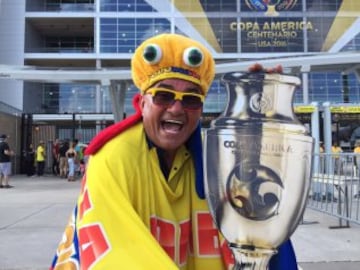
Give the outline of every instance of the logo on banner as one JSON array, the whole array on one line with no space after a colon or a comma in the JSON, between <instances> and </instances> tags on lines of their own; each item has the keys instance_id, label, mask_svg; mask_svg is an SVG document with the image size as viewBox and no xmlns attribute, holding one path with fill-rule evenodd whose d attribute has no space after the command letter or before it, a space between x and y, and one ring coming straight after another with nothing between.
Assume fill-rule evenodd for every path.
<instances>
[{"instance_id":1,"label":"logo on banner","mask_svg":"<svg viewBox=\"0 0 360 270\"><path fill-rule=\"evenodd\" d=\"M290 10L294 7L297 2L297 0L245 0L246 4L250 9L258 11L264 11L266 16L278 16L280 11L285 11Z\"/></svg>"}]
</instances>

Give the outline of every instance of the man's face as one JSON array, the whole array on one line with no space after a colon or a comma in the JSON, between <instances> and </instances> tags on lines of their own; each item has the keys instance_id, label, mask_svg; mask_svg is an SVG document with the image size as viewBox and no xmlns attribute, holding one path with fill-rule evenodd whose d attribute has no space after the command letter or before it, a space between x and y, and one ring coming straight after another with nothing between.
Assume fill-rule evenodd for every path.
<instances>
[{"instance_id":1,"label":"man's face","mask_svg":"<svg viewBox=\"0 0 360 270\"><path fill-rule=\"evenodd\" d=\"M145 92L140 102L140 106L142 111L143 122L146 133L152 142L157 146L167 151L175 150L185 143L197 126L202 112L202 107L191 110L184 109L181 101L177 100L171 105L167 106L163 106L154 104L152 95ZM199 86L191 82L178 79L166 79L157 83L147 91L151 91L152 88L160 88L172 90L179 92L184 92L201 94L201 90Z\"/></svg>"}]
</instances>

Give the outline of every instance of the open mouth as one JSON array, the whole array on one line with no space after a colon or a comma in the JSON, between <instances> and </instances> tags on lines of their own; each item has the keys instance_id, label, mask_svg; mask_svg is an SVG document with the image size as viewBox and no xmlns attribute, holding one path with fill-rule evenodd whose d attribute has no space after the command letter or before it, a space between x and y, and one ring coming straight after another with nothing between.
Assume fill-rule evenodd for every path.
<instances>
[{"instance_id":1,"label":"open mouth","mask_svg":"<svg viewBox=\"0 0 360 270\"><path fill-rule=\"evenodd\" d=\"M161 122L161 125L164 130L168 132L175 133L179 132L182 128L184 124L183 123L182 121L174 120L165 120Z\"/></svg>"}]
</instances>

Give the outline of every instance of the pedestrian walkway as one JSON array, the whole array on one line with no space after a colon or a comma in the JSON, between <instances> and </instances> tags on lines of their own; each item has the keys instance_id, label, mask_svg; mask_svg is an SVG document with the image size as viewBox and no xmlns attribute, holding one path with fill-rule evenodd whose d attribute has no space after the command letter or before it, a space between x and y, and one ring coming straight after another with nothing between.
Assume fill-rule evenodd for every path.
<instances>
[{"instance_id":1,"label":"pedestrian walkway","mask_svg":"<svg viewBox=\"0 0 360 270\"><path fill-rule=\"evenodd\" d=\"M80 181L72 182L68 182L67 180L54 177L35 177L29 178L25 176L15 176L11 178L11 184L15 188L7 189L0 189L0 270L40 270L49 269L54 253L59 242L71 211L75 204L75 200L80 188Z\"/></svg>"},{"instance_id":2,"label":"pedestrian walkway","mask_svg":"<svg viewBox=\"0 0 360 270\"><path fill-rule=\"evenodd\" d=\"M80 187L80 181L72 182L51 176L29 178L25 176L15 176L11 178L11 184L15 187L10 189L0 189L0 270L43 270L49 268L56 248L66 224L71 211L74 206ZM337 219L307 208L304 217L304 222L298 228L292 237L293 244L296 251L300 267L304 270L336 270L340 269L349 270L360 270L360 226L350 224L350 228L336 229L328 229L332 226L339 224Z\"/></svg>"},{"instance_id":3,"label":"pedestrian walkway","mask_svg":"<svg viewBox=\"0 0 360 270\"><path fill-rule=\"evenodd\" d=\"M329 227L335 227L339 225L339 220L336 218L315 210L307 208L305 212L303 222L297 229L291 238L296 252L299 264L303 270L337 270L341 269L346 270L360 270L360 226L356 224L350 224L350 228L330 229Z\"/></svg>"}]
</instances>

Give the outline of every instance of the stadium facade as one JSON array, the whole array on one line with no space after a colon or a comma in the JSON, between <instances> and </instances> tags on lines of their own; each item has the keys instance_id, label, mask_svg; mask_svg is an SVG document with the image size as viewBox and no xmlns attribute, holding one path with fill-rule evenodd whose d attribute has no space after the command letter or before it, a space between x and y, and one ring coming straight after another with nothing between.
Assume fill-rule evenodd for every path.
<instances>
[{"instance_id":1,"label":"stadium facade","mask_svg":"<svg viewBox=\"0 0 360 270\"><path fill-rule=\"evenodd\" d=\"M303 83L296 93L294 102L297 114L304 123L317 126L318 139L329 141L336 139L345 145L354 140L354 134L360 123L360 58L356 63L360 47L360 2L356 0L283 0L273 1L251 0L56 0L0 0L0 65L6 65L7 69L17 69L19 74L28 70L49 72L48 79L34 80L28 77L13 80L0 70L0 98L3 124L6 114L15 115L18 127L23 136L18 144L22 147L39 139L68 138L77 137L85 142L113 120L114 97L109 89L109 82L105 79L99 83L88 81L65 80L55 75L57 71L104 70L124 72L129 70L131 56L137 46L146 38L164 32L171 32L184 34L200 41L212 51L218 66L230 63L246 63L268 61L273 64L282 64L288 56L304 62L300 65L285 70L301 77ZM204 111L204 118L215 116L223 110L226 102L226 94L220 80L221 74L217 74L217 78L211 86ZM137 91L129 78L116 82L125 101L120 111L126 115L132 113L131 98ZM354 53L351 63L325 64L313 67L304 60L316 57L339 58ZM329 131L330 137L323 133L324 124ZM330 125L322 122L323 117L330 119ZM319 115L314 122L313 111Z\"/></svg>"}]
</instances>

